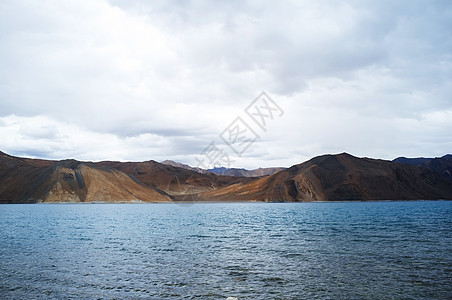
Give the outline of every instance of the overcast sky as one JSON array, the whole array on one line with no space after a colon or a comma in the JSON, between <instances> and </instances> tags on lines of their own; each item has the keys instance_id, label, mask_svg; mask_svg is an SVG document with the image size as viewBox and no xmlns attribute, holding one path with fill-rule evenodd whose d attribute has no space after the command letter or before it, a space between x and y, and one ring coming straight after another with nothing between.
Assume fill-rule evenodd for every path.
<instances>
[{"instance_id":1,"label":"overcast sky","mask_svg":"<svg viewBox=\"0 0 452 300\"><path fill-rule=\"evenodd\" d=\"M290 166L321 154L347 152L359 156L388 159L400 156L441 156L452 151L452 1L275 1L216 1L157 1L103 0L45 1L0 0L0 150L13 155L52 159L75 158L81 160L130 160L134 161L171 159L193 165L205 157L211 143L230 156L232 166L250 168L272 166ZM238 116L259 138L237 155L220 136ZM265 131L244 111L263 90L281 110L267 119Z\"/></svg>"}]
</instances>

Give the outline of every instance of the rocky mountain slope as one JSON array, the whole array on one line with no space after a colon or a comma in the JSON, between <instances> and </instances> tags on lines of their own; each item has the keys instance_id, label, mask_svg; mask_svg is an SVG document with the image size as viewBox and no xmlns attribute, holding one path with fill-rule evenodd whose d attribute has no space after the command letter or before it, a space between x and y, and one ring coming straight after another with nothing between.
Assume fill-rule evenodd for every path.
<instances>
[{"instance_id":1,"label":"rocky mountain slope","mask_svg":"<svg viewBox=\"0 0 452 300\"><path fill-rule=\"evenodd\" d=\"M106 167L115 169L125 173L140 182L164 191L173 196L199 193L227 186L231 184L242 182L249 182L252 178L246 178L226 176L220 176L210 173L203 174L183 168L176 167L156 162L151 160L143 162L115 162L109 161L94 163L98 166Z\"/></svg>"},{"instance_id":2,"label":"rocky mountain slope","mask_svg":"<svg viewBox=\"0 0 452 300\"><path fill-rule=\"evenodd\" d=\"M51 161L24 159L13 157L0 152L0 203L24 203L47 202L91 202L95 201L106 202L164 202L171 201L171 197L163 191L141 183L126 174L115 169L97 166L92 163L84 163L73 160Z\"/></svg>"},{"instance_id":3,"label":"rocky mountain slope","mask_svg":"<svg viewBox=\"0 0 452 300\"><path fill-rule=\"evenodd\" d=\"M437 173L434 169L443 170L446 161L429 160L429 167L410 165L389 161L355 157L345 153L337 155L327 155L316 157L306 162L261 178L223 176L210 173L202 174L191 170L163 164L154 161L136 162L121 162L107 161L94 163L71 160L56 161L31 159L14 157L0 152L0 203L73 202L160 202L183 201L310 201L371 200L452 199L452 182Z\"/></svg>"},{"instance_id":4,"label":"rocky mountain slope","mask_svg":"<svg viewBox=\"0 0 452 300\"><path fill-rule=\"evenodd\" d=\"M452 181L452 155L449 154L442 157L432 158L412 158L400 157L395 159L394 162L399 162L405 164L415 165L425 167L434 171L441 175L445 178Z\"/></svg>"},{"instance_id":5,"label":"rocky mountain slope","mask_svg":"<svg viewBox=\"0 0 452 300\"><path fill-rule=\"evenodd\" d=\"M249 179L224 176L218 176L211 173L203 174L188 170L158 163L154 161L138 162L116 162L108 161L95 163L72 160L54 161L13 157L4 153L0 152L0 203L68 202L91 202L95 201L104 202L169 202L188 194L195 194L226 186L238 182L245 182Z\"/></svg>"},{"instance_id":6,"label":"rocky mountain slope","mask_svg":"<svg viewBox=\"0 0 452 300\"><path fill-rule=\"evenodd\" d=\"M247 183L239 183L199 195L200 199L223 200L233 199L238 200L271 201L327 201L350 200L403 200L426 199L452 199L452 184L433 171L423 167L402 164L395 162L365 158L358 158L344 153L337 155L327 155L316 157L304 163L292 167L267 177L257 179Z\"/></svg>"},{"instance_id":7,"label":"rocky mountain slope","mask_svg":"<svg viewBox=\"0 0 452 300\"><path fill-rule=\"evenodd\" d=\"M219 168L208 169L210 170L208 171L218 174L229 176L250 177L260 177L270 175L284 169L285 168L261 168L249 170L241 168L227 168L221 167Z\"/></svg>"},{"instance_id":8,"label":"rocky mountain slope","mask_svg":"<svg viewBox=\"0 0 452 300\"><path fill-rule=\"evenodd\" d=\"M161 162L163 164L169 165L182 168L204 174L212 173L220 175L228 176L245 177L260 177L270 175L284 169L285 168L261 168L250 170L245 169L241 168L232 168L218 167L206 170L201 168L196 167L192 167L188 165L170 160L166 160Z\"/></svg>"},{"instance_id":9,"label":"rocky mountain slope","mask_svg":"<svg viewBox=\"0 0 452 300\"><path fill-rule=\"evenodd\" d=\"M178 162L171 160L165 160L160 162L162 164L168 165L185 169L204 174L210 173L209 171L201 168L196 167L192 167L189 165Z\"/></svg>"}]
</instances>

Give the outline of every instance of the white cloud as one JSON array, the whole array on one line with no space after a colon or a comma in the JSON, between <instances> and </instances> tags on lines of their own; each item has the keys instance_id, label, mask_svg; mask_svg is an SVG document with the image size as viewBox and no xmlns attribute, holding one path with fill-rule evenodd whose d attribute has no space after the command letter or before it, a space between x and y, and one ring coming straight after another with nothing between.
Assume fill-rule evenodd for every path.
<instances>
[{"instance_id":1,"label":"white cloud","mask_svg":"<svg viewBox=\"0 0 452 300\"><path fill-rule=\"evenodd\" d=\"M452 7L448 1L315 1L260 2L230 1L124 1L120 0L60 1L17 0L0 2L0 134L0 149L15 154L51 158L73 157L87 160L116 159L126 160L175 159L196 165L195 157L212 141L220 141L217 135L263 90L267 90L286 112L266 133L259 132L263 140L256 143L240 158L235 157L236 166L252 167L293 164L322 153L347 151L358 155L391 158L401 155L435 156L450 152L449 113L452 109L452 32Z\"/></svg>"}]
</instances>

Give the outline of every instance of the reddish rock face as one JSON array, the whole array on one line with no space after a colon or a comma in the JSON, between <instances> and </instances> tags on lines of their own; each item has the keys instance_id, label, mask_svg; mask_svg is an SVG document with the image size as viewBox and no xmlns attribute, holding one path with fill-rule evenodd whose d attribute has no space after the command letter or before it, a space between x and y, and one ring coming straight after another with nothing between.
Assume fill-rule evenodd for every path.
<instances>
[{"instance_id":1,"label":"reddish rock face","mask_svg":"<svg viewBox=\"0 0 452 300\"><path fill-rule=\"evenodd\" d=\"M96 163L71 160L56 161L19 158L0 153L0 203L68 202L90 202L94 201L107 202L170 202L181 195L194 194L226 186L232 183L249 181L251 179L226 176L218 176L212 173L202 174L188 170L158 163L154 161L140 162L100 162Z\"/></svg>"},{"instance_id":2,"label":"reddish rock face","mask_svg":"<svg viewBox=\"0 0 452 300\"><path fill-rule=\"evenodd\" d=\"M115 169L101 168L92 163L84 163L73 160L56 161L50 161L23 159L5 155L0 155L0 202L5 203L64 202L91 202L95 201L106 202L164 202L171 201L170 196L163 192L134 180L128 175Z\"/></svg>"},{"instance_id":3,"label":"reddish rock face","mask_svg":"<svg viewBox=\"0 0 452 300\"><path fill-rule=\"evenodd\" d=\"M393 161L398 162L405 164L412 165L416 165L428 168L438 173L446 179L452 181L452 155L449 154L442 157L432 158L411 158L399 157Z\"/></svg>"},{"instance_id":4,"label":"reddish rock face","mask_svg":"<svg viewBox=\"0 0 452 300\"><path fill-rule=\"evenodd\" d=\"M438 173L426 167L366 158L359 158L346 154L320 156L265 177L256 178L221 176L210 173L203 174L190 170L151 161L141 162L81 162L74 160L53 161L18 158L0 152L0 203L71 202L165 202L185 200L210 201L279 201L283 202L361 200L406 200L429 199L452 199L452 183Z\"/></svg>"},{"instance_id":5,"label":"reddish rock face","mask_svg":"<svg viewBox=\"0 0 452 300\"><path fill-rule=\"evenodd\" d=\"M388 161L365 158L358 158L345 153L337 155L328 155L320 156L267 177L255 180L248 183L242 183L205 193L201 196L206 199L212 199L225 200L230 199L264 201L335 201L360 200L398 200L439 199L452 199L452 184L437 173L425 167L402 164Z\"/></svg>"}]
</instances>

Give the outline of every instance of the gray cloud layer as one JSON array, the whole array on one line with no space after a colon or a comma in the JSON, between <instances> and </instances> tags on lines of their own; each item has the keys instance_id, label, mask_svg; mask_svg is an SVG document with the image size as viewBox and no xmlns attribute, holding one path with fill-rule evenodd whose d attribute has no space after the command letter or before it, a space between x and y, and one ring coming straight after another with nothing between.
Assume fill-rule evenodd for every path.
<instances>
[{"instance_id":1,"label":"gray cloud layer","mask_svg":"<svg viewBox=\"0 0 452 300\"><path fill-rule=\"evenodd\" d=\"M357 155L391 158L401 155L415 156L419 155L434 156L450 152L452 141L452 6L449 1L309 1L256 2L252 1L103 1L1 1L0 9L0 149L12 154L51 158L141 160L170 158L196 164L195 158L212 141L220 142L218 135L238 116L244 116L243 109L264 89L285 111L284 116L271 123L267 132L259 132L261 139L250 147L243 157L234 157L234 165L250 167L293 164L322 153L347 151Z\"/></svg>"}]
</instances>

